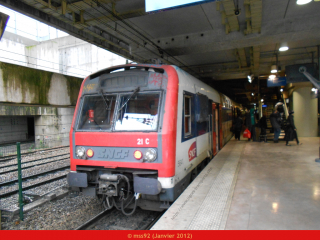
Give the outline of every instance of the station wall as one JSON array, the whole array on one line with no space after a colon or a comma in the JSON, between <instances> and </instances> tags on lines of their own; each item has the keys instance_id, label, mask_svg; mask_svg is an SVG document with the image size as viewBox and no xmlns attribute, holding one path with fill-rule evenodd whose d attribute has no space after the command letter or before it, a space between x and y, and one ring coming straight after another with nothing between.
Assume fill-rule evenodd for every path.
<instances>
[{"instance_id":1,"label":"station wall","mask_svg":"<svg viewBox=\"0 0 320 240\"><path fill-rule=\"evenodd\" d=\"M9 116L0 116L0 144L13 142L16 141L26 141L28 138L28 132L27 117L21 117L13 116L15 117Z\"/></svg>"},{"instance_id":2,"label":"station wall","mask_svg":"<svg viewBox=\"0 0 320 240\"><path fill-rule=\"evenodd\" d=\"M74 112L74 107L65 108L49 107L27 106L4 105L0 105L0 144L18 141L24 141L30 138L30 132L28 135L28 118L34 118L34 136L36 145L46 144L50 147L69 144L69 133Z\"/></svg>"}]
</instances>

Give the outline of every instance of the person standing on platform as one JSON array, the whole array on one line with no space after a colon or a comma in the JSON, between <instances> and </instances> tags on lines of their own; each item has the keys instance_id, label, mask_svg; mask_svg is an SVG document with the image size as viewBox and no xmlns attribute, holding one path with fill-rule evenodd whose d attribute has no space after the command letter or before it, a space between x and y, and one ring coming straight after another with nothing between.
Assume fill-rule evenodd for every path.
<instances>
[{"instance_id":1,"label":"person standing on platform","mask_svg":"<svg viewBox=\"0 0 320 240\"><path fill-rule=\"evenodd\" d=\"M262 117L260 119L258 123L258 127L262 128L261 129L261 131L260 135L266 135L267 123L266 118L266 114L264 113Z\"/></svg>"},{"instance_id":2,"label":"person standing on platform","mask_svg":"<svg viewBox=\"0 0 320 240\"><path fill-rule=\"evenodd\" d=\"M236 119L235 120L234 130L235 132L235 139L241 140L240 139L240 134L242 129L243 123L243 119L242 121L241 115L238 115Z\"/></svg>"},{"instance_id":3,"label":"person standing on platform","mask_svg":"<svg viewBox=\"0 0 320 240\"><path fill-rule=\"evenodd\" d=\"M246 113L245 118L245 124L246 128L248 128L251 133L252 126L251 122L251 118L250 111L249 109ZM248 138L248 141L250 141L250 138ZM252 137L252 132L251 134L251 139Z\"/></svg>"},{"instance_id":4,"label":"person standing on platform","mask_svg":"<svg viewBox=\"0 0 320 240\"><path fill-rule=\"evenodd\" d=\"M250 110L251 127L250 132L251 130L251 139L254 141L256 141L256 132L255 127L256 129L256 122L255 111L252 107Z\"/></svg>"},{"instance_id":5,"label":"person standing on platform","mask_svg":"<svg viewBox=\"0 0 320 240\"><path fill-rule=\"evenodd\" d=\"M270 121L272 126L274 130L274 143L278 143L279 135L280 137L281 127L281 118L280 111L279 113L277 109L270 115Z\"/></svg>"},{"instance_id":6,"label":"person standing on platform","mask_svg":"<svg viewBox=\"0 0 320 240\"><path fill-rule=\"evenodd\" d=\"M294 141L292 140L296 139L297 145L301 145L301 143L299 142L297 134L296 129L294 122L294 111L290 111L289 114L287 121L286 135L285 136L286 142L286 146L290 146L289 141Z\"/></svg>"}]
</instances>

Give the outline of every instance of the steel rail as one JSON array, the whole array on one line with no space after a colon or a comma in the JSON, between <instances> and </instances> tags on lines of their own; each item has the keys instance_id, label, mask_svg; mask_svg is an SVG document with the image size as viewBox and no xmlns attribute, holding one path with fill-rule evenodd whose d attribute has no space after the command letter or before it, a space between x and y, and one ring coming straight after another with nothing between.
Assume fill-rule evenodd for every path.
<instances>
[{"instance_id":1,"label":"steel rail","mask_svg":"<svg viewBox=\"0 0 320 240\"><path fill-rule=\"evenodd\" d=\"M50 173L65 169L69 168L70 166L71 165L66 165L62 167L60 167L46 171L31 175L30 176L22 177L22 180L25 180L34 178ZM16 178L16 179L0 183L0 187L1 187L14 184L14 183L18 182L18 178Z\"/></svg>"},{"instance_id":2,"label":"steel rail","mask_svg":"<svg viewBox=\"0 0 320 240\"><path fill-rule=\"evenodd\" d=\"M31 152L21 153L21 156L32 155L32 154L36 154L40 151L44 152L48 152L53 151L60 148L69 148L69 146L61 146L63 147L58 147L47 149L42 149L36 150ZM16 159L17 157L16 153L11 155L2 157L0 157L0 163L3 162Z\"/></svg>"},{"instance_id":3,"label":"steel rail","mask_svg":"<svg viewBox=\"0 0 320 240\"><path fill-rule=\"evenodd\" d=\"M164 210L163 212L159 213L159 214L154 220L144 227L138 230L150 230L153 226L160 218L165 212Z\"/></svg>"},{"instance_id":4,"label":"steel rail","mask_svg":"<svg viewBox=\"0 0 320 240\"><path fill-rule=\"evenodd\" d=\"M57 159L49 161L42 163L35 164L28 166L22 167L22 170L25 170L30 168L39 166L51 163L65 160L69 159L68 156L67 158ZM0 175L8 173L17 171L18 168L16 166L16 168L9 170L5 170L7 171L0 172Z\"/></svg>"},{"instance_id":5,"label":"steel rail","mask_svg":"<svg viewBox=\"0 0 320 240\"><path fill-rule=\"evenodd\" d=\"M43 182L38 183L25 187L22 188L23 191L31 189L48 183L61 179L66 177L67 173L66 174L46 180L42 181ZM0 198L2 198L10 196L15 194L18 193L19 189L8 192L0 194Z\"/></svg>"},{"instance_id":6,"label":"steel rail","mask_svg":"<svg viewBox=\"0 0 320 240\"><path fill-rule=\"evenodd\" d=\"M35 166L39 166L44 164L49 163L56 161L67 159L70 157L68 156L64 158L56 159L52 160L52 158L60 157L64 155L70 155L69 152L68 154L64 154L51 157L43 158L44 159L39 159L27 161L22 163L22 168L22 169L26 169ZM15 167L15 168L10 170L4 171L0 171L0 175L4 173L11 172L17 170L17 164L10 164L12 165L8 165L0 166L0 169L3 168ZM36 163L40 161L44 161L46 160L50 160L44 163ZM33 163L35 164L28 166L23 166L24 165L28 164L32 164Z\"/></svg>"},{"instance_id":7,"label":"steel rail","mask_svg":"<svg viewBox=\"0 0 320 240\"><path fill-rule=\"evenodd\" d=\"M92 226L93 224L97 222L105 216L111 214L113 212L115 212L115 209L107 209L109 210L105 210L95 216L86 222L75 229L76 230L85 230Z\"/></svg>"}]
</instances>

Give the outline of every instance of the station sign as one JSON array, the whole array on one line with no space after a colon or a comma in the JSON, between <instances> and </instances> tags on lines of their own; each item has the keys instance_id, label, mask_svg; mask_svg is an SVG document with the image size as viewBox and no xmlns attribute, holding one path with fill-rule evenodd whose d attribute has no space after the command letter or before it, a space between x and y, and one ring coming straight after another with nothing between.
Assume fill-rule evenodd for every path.
<instances>
[{"instance_id":1,"label":"station sign","mask_svg":"<svg viewBox=\"0 0 320 240\"><path fill-rule=\"evenodd\" d=\"M212 2L216 0L145 0L145 11L150 13L151 12L155 12L162 11L189 6L206 3L207 2Z\"/></svg>"},{"instance_id":2,"label":"station sign","mask_svg":"<svg viewBox=\"0 0 320 240\"><path fill-rule=\"evenodd\" d=\"M285 86L287 83L286 77L275 77L274 79L270 79L270 77L267 81L267 87L274 87Z\"/></svg>"}]
</instances>

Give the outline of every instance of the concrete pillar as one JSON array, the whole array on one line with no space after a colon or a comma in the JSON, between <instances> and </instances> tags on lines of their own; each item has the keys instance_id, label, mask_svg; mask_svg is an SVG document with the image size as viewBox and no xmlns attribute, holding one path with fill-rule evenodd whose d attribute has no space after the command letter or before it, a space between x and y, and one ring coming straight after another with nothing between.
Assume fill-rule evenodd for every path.
<instances>
[{"instance_id":1,"label":"concrete pillar","mask_svg":"<svg viewBox=\"0 0 320 240\"><path fill-rule=\"evenodd\" d=\"M295 125L297 129L298 137L318 137L318 103L317 99L311 99L311 87L302 87L304 88L299 88L293 92L293 103L294 117Z\"/></svg>"}]
</instances>

